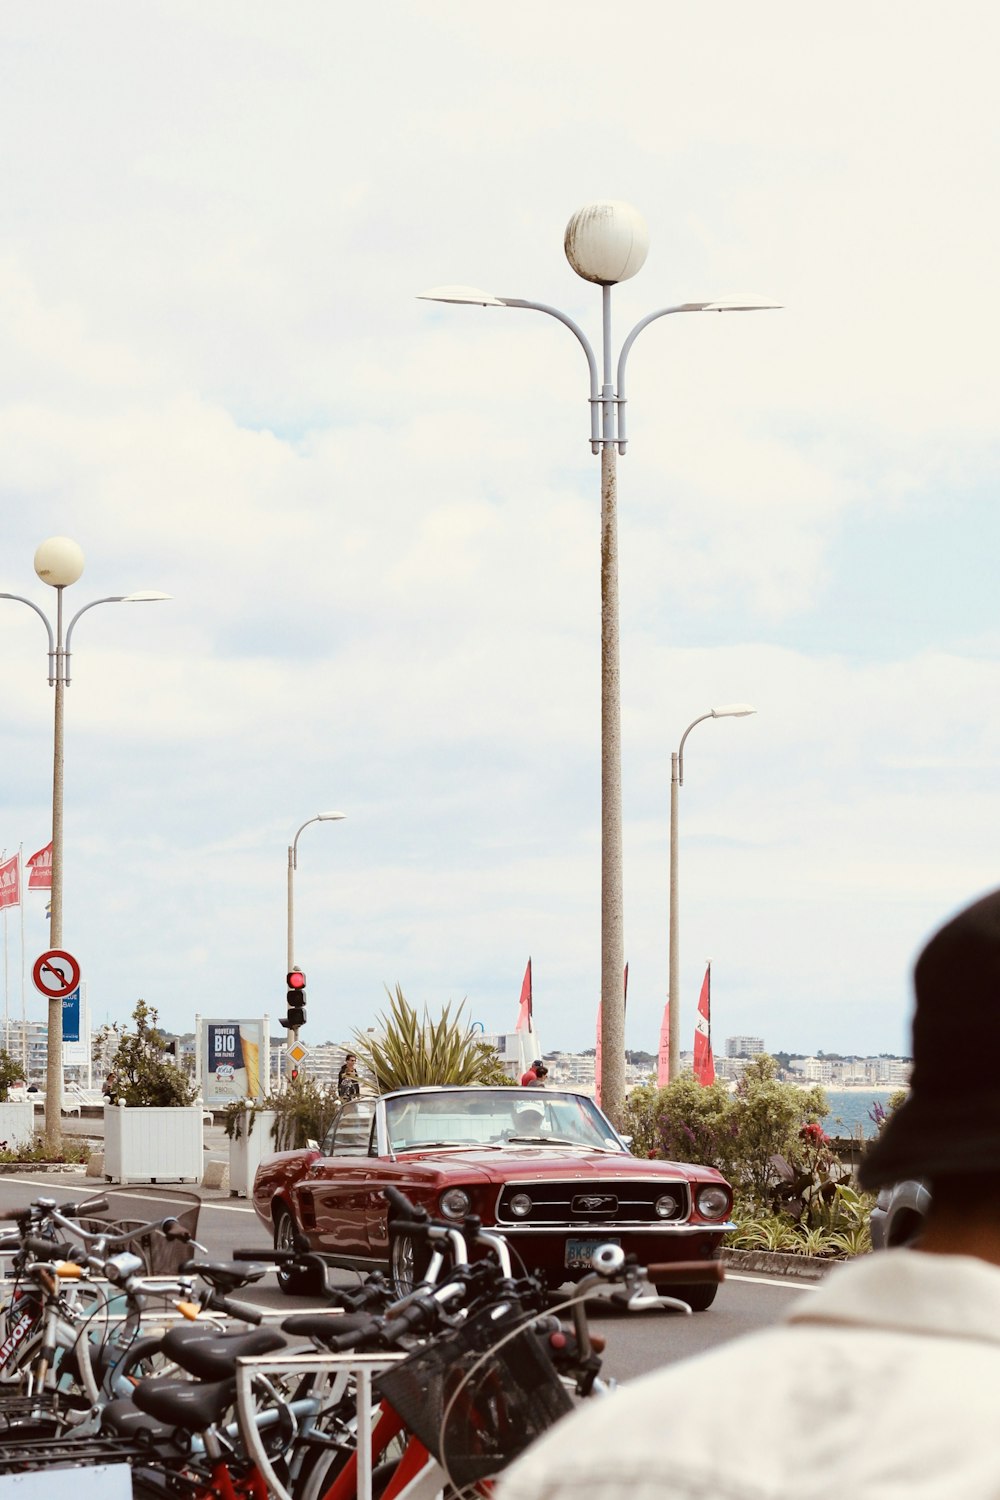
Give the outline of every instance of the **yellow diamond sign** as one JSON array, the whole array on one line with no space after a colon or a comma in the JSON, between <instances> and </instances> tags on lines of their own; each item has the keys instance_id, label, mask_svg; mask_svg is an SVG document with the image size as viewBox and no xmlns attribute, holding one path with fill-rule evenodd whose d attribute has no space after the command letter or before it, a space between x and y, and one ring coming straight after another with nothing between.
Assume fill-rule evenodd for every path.
<instances>
[{"instance_id":1,"label":"yellow diamond sign","mask_svg":"<svg viewBox=\"0 0 1000 1500\"><path fill-rule=\"evenodd\" d=\"M288 1049L288 1054L296 1064L301 1063L307 1055L307 1049L297 1042Z\"/></svg>"}]
</instances>

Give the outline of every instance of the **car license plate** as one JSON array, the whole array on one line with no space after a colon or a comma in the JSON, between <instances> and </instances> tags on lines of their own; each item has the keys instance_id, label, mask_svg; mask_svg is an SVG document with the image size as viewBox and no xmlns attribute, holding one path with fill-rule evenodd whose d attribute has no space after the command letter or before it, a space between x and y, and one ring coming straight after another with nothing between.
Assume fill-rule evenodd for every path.
<instances>
[{"instance_id":1,"label":"car license plate","mask_svg":"<svg viewBox=\"0 0 1000 1500\"><path fill-rule=\"evenodd\" d=\"M600 1246L608 1244L620 1245L620 1239L613 1236L601 1236L603 1237L582 1239L572 1238L567 1240L565 1248L565 1265L567 1269L592 1269L592 1256Z\"/></svg>"}]
</instances>

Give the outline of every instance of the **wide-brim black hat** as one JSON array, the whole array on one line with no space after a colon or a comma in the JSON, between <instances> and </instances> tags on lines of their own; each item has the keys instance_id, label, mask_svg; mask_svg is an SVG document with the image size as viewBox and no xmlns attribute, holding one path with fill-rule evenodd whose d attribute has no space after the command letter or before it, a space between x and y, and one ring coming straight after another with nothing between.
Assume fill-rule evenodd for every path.
<instances>
[{"instance_id":1,"label":"wide-brim black hat","mask_svg":"<svg viewBox=\"0 0 1000 1500\"><path fill-rule=\"evenodd\" d=\"M913 1069L908 1098L889 1120L860 1163L857 1180L870 1191L909 1178L928 1178L1000 1171L1000 1090L985 1062L1000 1046L1000 889L968 906L934 935L918 958L914 972L916 1002L913 1024Z\"/></svg>"}]
</instances>

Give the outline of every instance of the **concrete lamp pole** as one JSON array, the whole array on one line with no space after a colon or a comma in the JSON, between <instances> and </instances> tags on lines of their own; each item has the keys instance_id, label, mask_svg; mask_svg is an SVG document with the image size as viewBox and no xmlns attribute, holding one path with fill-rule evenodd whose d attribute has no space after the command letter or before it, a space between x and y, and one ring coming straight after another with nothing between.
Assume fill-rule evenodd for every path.
<instances>
[{"instance_id":1,"label":"concrete lamp pole","mask_svg":"<svg viewBox=\"0 0 1000 1500\"><path fill-rule=\"evenodd\" d=\"M302 831L316 821L334 821L341 820L346 816L340 811L331 811L317 814L301 825L288 848L287 881L287 968L289 972L295 968L294 945L294 873L297 868L297 844ZM286 1054L286 1077L290 1077L294 1064L290 1054L290 1049L298 1040L298 1027L288 1030L288 1050Z\"/></svg>"},{"instance_id":2,"label":"concrete lamp pole","mask_svg":"<svg viewBox=\"0 0 1000 1500\"><path fill-rule=\"evenodd\" d=\"M150 602L171 599L169 594L147 590L122 596L109 596L87 603L71 619L63 637L63 591L78 580L84 570L84 556L79 546L67 537L52 537L40 544L34 555L34 567L39 578L56 590L57 599L55 631L43 610L32 600L16 594L0 593L0 597L25 603L44 621L48 636L48 682L55 690L53 752L51 898L50 911L49 948L63 948L63 884L64 850L63 808L64 792L64 692L70 684L70 655L72 631L81 614L101 603L112 602ZM63 1089L62 998L49 998L48 1006L45 1117L47 1147L57 1151L61 1142L61 1116Z\"/></svg>"},{"instance_id":3,"label":"concrete lamp pole","mask_svg":"<svg viewBox=\"0 0 1000 1500\"><path fill-rule=\"evenodd\" d=\"M683 755L686 739L696 725L708 719L749 716L756 712L755 708L746 704L735 704L712 709L694 720L684 732L678 749L671 758L669 877L669 946L668 967L669 1031L668 1036L669 1058L669 1079L672 1083L680 1076L680 1002L678 978L679 956L678 849L678 789L683 783Z\"/></svg>"},{"instance_id":4,"label":"concrete lamp pole","mask_svg":"<svg viewBox=\"0 0 1000 1500\"><path fill-rule=\"evenodd\" d=\"M645 261L650 237L643 216L629 204L607 200L586 205L571 217L564 235L564 253L579 276L602 287L602 355L600 376L596 355L583 331L570 317L550 305L492 294L469 286L442 286L419 295L429 301L536 310L557 319L575 335L586 355L589 371L590 445L601 458L601 798L602 820L601 903L602 1103L613 1122L620 1125L625 1096L624 975L617 494L616 455L626 453L625 369L629 353L638 334L653 321L676 312L745 311L778 307L776 303L757 299L688 302L659 309L636 323L620 348L615 384L611 321L611 286L635 276Z\"/></svg>"}]
</instances>

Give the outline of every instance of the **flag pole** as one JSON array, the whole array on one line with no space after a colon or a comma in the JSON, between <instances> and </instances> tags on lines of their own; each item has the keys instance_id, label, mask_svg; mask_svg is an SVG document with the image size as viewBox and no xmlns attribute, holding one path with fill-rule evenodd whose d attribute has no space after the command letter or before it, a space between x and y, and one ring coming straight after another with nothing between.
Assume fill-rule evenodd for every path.
<instances>
[{"instance_id":1,"label":"flag pole","mask_svg":"<svg viewBox=\"0 0 1000 1500\"><path fill-rule=\"evenodd\" d=\"M21 964L20 988L21 1006L21 1064L27 1085L28 1079L28 1060L25 985L25 916L23 842L19 847L18 855L19 861L19 890L21 894L20 915L20 942Z\"/></svg>"}]
</instances>

